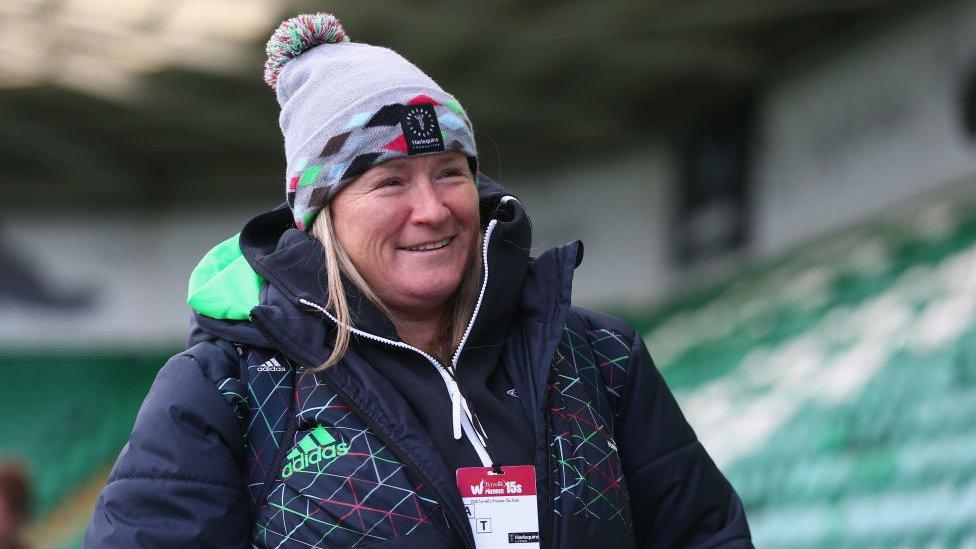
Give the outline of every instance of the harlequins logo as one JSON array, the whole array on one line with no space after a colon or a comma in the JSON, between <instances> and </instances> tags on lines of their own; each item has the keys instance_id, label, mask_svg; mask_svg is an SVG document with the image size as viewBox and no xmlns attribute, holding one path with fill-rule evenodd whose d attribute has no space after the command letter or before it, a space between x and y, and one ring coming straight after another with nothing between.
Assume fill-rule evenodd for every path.
<instances>
[{"instance_id":1,"label":"harlequins logo","mask_svg":"<svg viewBox=\"0 0 976 549\"><path fill-rule=\"evenodd\" d=\"M404 107L401 112L401 126L409 154L425 153L444 150L443 140L437 116L432 105L426 104L418 104Z\"/></svg>"},{"instance_id":2,"label":"harlequins logo","mask_svg":"<svg viewBox=\"0 0 976 549\"><path fill-rule=\"evenodd\" d=\"M330 465L336 459L348 453L348 443L336 443L336 439L321 425L318 425L315 429L303 437L298 443L296 447L292 449L286 457L288 461L282 470L282 477L287 478L311 465L315 465L324 460L329 460L324 466Z\"/></svg>"},{"instance_id":3,"label":"harlequins logo","mask_svg":"<svg viewBox=\"0 0 976 549\"><path fill-rule=\"evenodd\" d=\"M409 109L407 114L408 124L410 129L414 135L420 138L428 138L433 136L434 132L434 119L429 110L421 109L415 107Z\"/></svg>"}]
</instances>

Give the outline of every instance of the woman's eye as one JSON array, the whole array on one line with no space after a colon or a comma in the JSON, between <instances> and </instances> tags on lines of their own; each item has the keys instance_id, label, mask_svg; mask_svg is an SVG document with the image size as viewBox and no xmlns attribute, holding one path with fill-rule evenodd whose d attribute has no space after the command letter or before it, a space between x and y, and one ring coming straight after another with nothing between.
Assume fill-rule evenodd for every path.
<instances>
[{"instance_id":1,"label":"woman's eye","mask_svg":"<svg viewBox=\"0 0 976 549\"><path fill-rule=\"evenodd\" d=\"M383 181L380 185L380 187L394 187L399 186L403 183L398 179L390 179Z\"/></svg>"},{"instance_id":2,"label":"woman's eye","mask_svg":"<svg viewBox=\"0 0 976 549\"><path fill-rule=\"evenodd\" d=\"M441 174L441 177L459 177L464 175L464 173L461 169L455 168L445 169Z\"/></svg>"}]
</instances>

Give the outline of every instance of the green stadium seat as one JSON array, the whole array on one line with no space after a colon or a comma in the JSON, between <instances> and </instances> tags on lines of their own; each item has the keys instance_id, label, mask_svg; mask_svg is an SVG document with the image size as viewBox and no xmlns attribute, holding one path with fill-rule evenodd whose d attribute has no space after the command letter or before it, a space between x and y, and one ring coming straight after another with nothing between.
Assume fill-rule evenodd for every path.
<instances>
[{"instance_id":1,"label":"green stadium seat","mask_svg":"<svg viewBox=\"0 0 976 549\"><path fill-rule=\"evenodd\" d=\"M5 373L5 384L0 387L0 401L4 402L4 413L0 414L0 454L11 456L27 464L35 493L35 514L40 518L78 486L110 463L129 434L136 411L156 372L168 357L158 353L147 355L73 353L59 356L27 355L0 355L0 367Z\"/></svg>"},{"instance_id":2,"label":"green stadium seat","mask_svg":"<svg viewBox=\"0 0 976 549\"><path fill-rule=\"evenodd\" d=\"M691 401L700 389L718 384L732 389L731 412L707 421L688 415L706 446L721 457L723 438L712 436L735 419L735 410L775 391L791 390L798 400L787 418L755 447L721 464L747 507L757 547L976 547L976 317L941 319L952 331L933 347L918 335L933 326L922 316L943 299L976 300L968 263L976 254L976 186L967 184L869 224L813 243L763 265L754 265L714 288L657 309L648 319L637 319L653 354L662 349L658 364L681 404ZM883 361L861 383L838 399L825 398L817 383L846 372L829 369L846 350L869 340ZM779 351L801 339L823 350L818 368L801 388L787 386L792 362L774 359ZM862 308L877 305L908 313L903 323L887 337L868 340L868 326L855 322ZM944 221L937 232L920 223L934 212Z\"/></svg>"}]
</instances>

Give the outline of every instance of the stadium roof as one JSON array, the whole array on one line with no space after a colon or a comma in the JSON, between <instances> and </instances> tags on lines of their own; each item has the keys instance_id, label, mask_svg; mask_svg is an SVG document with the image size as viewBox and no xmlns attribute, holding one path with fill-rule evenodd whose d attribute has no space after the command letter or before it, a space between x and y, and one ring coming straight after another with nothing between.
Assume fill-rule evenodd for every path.
<instances>
[{"instance_id":1,"label":"stadium roof","mask_svg":"<svg viewBox=\"0 0 976 549\"><path fill-rule=\"evenodd\" d=\"M298 12L321 9L320 3L264 0L126 0L123 10L112 0L5 0L0 6L0 166L7 204L98 204L148 208L233 194L242 200L279 198L278 186L258 183L281 180L282 157L274 97L261 80L264 40L279 19ZM390 46L414 60L462 100L477 125L483 161L489 173L544 170L552 165L621 150L621 144L644 142L657 133L697 126L713 111L749 95L810 51L846 44L869 28L921 6L918 0L737 0L489 1L460 4L449 2L355 2L347 0L329 3L355 40Z\"/></svg>"}]
</instances>

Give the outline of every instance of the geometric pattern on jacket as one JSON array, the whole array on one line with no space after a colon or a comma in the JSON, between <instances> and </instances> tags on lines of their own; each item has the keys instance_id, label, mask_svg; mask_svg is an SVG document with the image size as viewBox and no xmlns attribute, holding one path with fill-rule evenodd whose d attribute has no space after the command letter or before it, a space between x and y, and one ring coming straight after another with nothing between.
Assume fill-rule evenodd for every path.
<instances>
[{"instance_id":1,"label":"geometric pattern on jacket","mask_svg":"<svg viewBox=\"0 0 976 549\"><path fill-rule=\"evenodd\" d=\"M296 391L283 370L294 371L285 356L247 347L246 356L250 410L247 440L279 440L291 420L287 398L295 399L298 428L285 444L294 449L320 425L340 444L346 444L349 453L331 460L322 460L282 479L281 466L270 472L276 479L264 503L259 508L252 540L253 547L300 546L306 547L359 546L372 542L409 535L426 526L448 531L452 528L440 504L396 457L328 387L307 371L300 375ZM565 327L553 358L548 389L549 482L556 516L585 517L631 526L630 502L613 436L613 420L618 414L619 393L626 377L631 345L618 333L604 329L589 331L578 325ZM278 451L277 445L265 443L260 448L250 448L247 460L251 498L261 493L264 477Z\"/></svg>"},{"instance_id":2,"label":"geometric pattern on jacket","mask_svg":"<svg viewBox=\"0 0 976 549\"><path fill-rule=\"evenodd\" d=\"M626 376L626 363L630 354L630 345L618 333L603 329L588 333L588 338L566 326L556 350L550 375L549 413L553 416L550 425L550 459L552 475L556 485L553 508L558 516L583 516L611 521L622 521L628 528L631 524L630 501L614 438L612 418L617 416L616 409L619 402L619 391Z\"/></svg>"},{"instance_id":3,"label":"geometric pattern on jacket","mask_svg":"<svg viewBox=\"0 0 976 549\"><path fill-rule=\"evenodd\" d=\"M278 445L290 424L292 407L291 402L294 398L294 367L283 355L270 353L265 349L238 347L238 353L244 355L249 413L245 433L248 451L246 457L246 478L252 513L258 508L261 502L256 501L264 487L264 482L270 473L269 469L278 451Z\"/></svg>"},{"instance_id":4,"label":"geometric pattern on jacket","mask_svg":"<svg viewBox=\"0 0 976 549\"><path fill-rule=\"evenodd\" d=\"M270 402L281 403L286 389L288 398L296 398L297 428L285 443L299 466L294 468L286 457L271 474L277 479L258 512L252 537L253 545L261 547L301 546L310 547L359 546L371 542L409 535L423 528L437 527L443 531L451 528L442 506L400 461L329 388L309 371L299 375L296 389L293 394L286 382L276 383L275 393L262 408L267 408ZM324 452L312 460L302 459L303 448L313 448L324 427L330 448L342 447L342 452ZM266 425L260 411L251 423L252 430L288 424L273 416ZM267 359L287 365L282 355ZM268 458L266 452L252 452L252 456ZM282 467L291 467L287 478L283 478ZM262 487L264 482L251 482Z\"/></svg>"}]
</instances>

